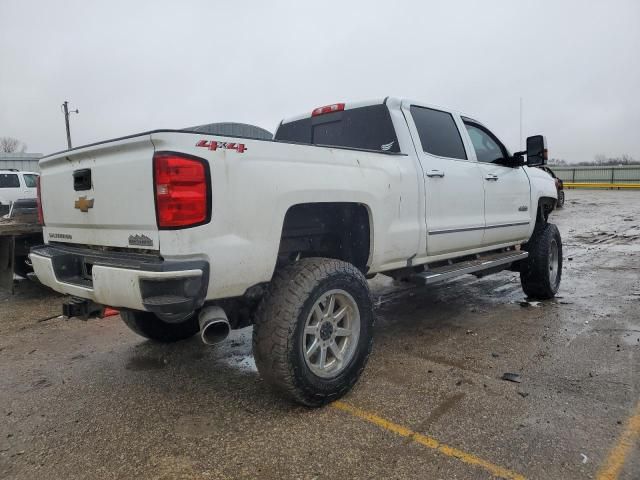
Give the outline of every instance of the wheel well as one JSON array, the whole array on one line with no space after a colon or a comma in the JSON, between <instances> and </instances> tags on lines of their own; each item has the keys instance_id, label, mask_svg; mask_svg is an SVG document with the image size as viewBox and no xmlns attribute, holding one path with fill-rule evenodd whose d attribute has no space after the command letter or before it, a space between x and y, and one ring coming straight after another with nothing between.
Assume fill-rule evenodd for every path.
<instances>
[{"instance_id":1,"label":"wheel well","mask_svg":"<svg viewBox=\"0 0 640 480\"><path fill-rule=\"evenodd\" d=\"M366 274L370 251L370 225L368 209L363 205L356 203L308 203L295 205L289 208L285 216L278 255L278 264L288 263L298 258L318 256L337 259L349 262Z\"/></svg>"},{"instance_id":2,"label":"wheel well","mask_svg":"<svg viewBox=\"0 0 640 480\"><path fill-rule=\"evenodd\" d=\"M541 197L539 200L537 212L537 217L536 222L546 223L548 219L549 215L554 209L556 205L557 201L555 198L549 197Z\"/></svg>"}]
</instances>

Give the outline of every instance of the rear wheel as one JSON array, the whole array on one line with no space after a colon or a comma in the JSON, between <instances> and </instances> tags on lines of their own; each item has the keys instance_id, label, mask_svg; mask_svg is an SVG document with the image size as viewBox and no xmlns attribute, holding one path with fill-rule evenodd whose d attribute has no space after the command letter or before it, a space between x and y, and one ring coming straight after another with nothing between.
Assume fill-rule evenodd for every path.
<instances>
[{"instance_id":1,"label":"rear wheel","mask_svg":"<svg viewBox=\"0 0 640 480\"><path fill-rule=\"evenodd\" d=\"M556 207L559 208L563 208L563 207L565 200L565 193L563 190L559 190L561 191L558 191L558 197Z\"/></svg>"},{"instance_id":2,"label":"rear wheel","mask_svg":"<svg viewBox=\"0 0 640 480\"><path fill-rule=\"evenodd\" d=\"M549 299L554 297L559 287L562 271L562 244L560 234L555 224L546 223L542 225L537 225L531 238L524 249L529 252L528 258L522 263L520 276L522 288L528 297L542 299Z\"/></svg>"},{"instance_id":3,"label":"rear wheel","mask_svg":"<svg viewBox=\"0 0 640 480\"><path fill-rule=\"evenodd\" d=\"M256 315L253 336L253 348L255 361L261 375L273 387L291 399L308 406L320 406L341 397L351 389L358 379L365 366L372 347L374 316L367 283L362 273L353 265L339 260L308 257L277 271Z\"/></svg>"},{"instance_id":4,"label":"rear wheel","mask_svg":"<svg viewBox=\"0 0 640 480\"><path fill-rule=\"evenodd\" d=\"M130 329L139 335L152 340L165 343L169 343L187 339L199 332L199 325L197 316L193 314L167 317L163 320L155 314L150 312L136 311L122 311L120 314L123 321Z\"/></svg>"}]
</instances>

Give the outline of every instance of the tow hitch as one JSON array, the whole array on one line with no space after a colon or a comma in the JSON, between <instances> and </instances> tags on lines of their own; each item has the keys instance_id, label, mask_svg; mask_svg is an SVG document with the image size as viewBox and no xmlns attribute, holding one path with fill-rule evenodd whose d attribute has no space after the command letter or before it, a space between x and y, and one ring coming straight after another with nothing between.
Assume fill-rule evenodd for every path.
<instances>
[{"instance_id":1,"label":"tow hitch","mask_svg":"<svg viewBox=\"0 0 640 480\"><path fill-rule=\"evenodd\" d=\"M105 309L105 307L90 300L75 297L71 297L63 303L62 310L62 315L68 318L75 317L79 318L83 320L88 320L89 318L102 317Z\"/></svg>"}]
</instances>

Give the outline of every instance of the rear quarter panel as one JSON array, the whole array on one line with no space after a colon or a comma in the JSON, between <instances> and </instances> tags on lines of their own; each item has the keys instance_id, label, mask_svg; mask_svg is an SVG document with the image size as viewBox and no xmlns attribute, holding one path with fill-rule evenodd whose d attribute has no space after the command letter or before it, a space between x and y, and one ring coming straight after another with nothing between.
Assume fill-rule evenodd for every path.
<instances>
[{"instance_id":1,"label":"rear quarter panel","mask_svg":"<svg viewBox=\"0 0 640 480\"><path fill-rule=\"evenodd\" d=\"M209 224L189 229L159 232L162 256L169 257L198 254L211 263L211 275L208 299L242 295L248 287L271 279L275 267L285 213L295 204L318 202L356 202L365 205L369 213L371 230L371 252L368 266L374 271L391 264L406 265L406 260L417 252L420 231L418 187L414 158L404 155L390 155L350 150L184 133L163 132L151 134L155 151L179 151L207 159L210 165L212 188L212 218ZM219 148L215 151L195 146L202 139L242 143L246 150L241 153L235 150Z\"/></svg>"}]
</instances>

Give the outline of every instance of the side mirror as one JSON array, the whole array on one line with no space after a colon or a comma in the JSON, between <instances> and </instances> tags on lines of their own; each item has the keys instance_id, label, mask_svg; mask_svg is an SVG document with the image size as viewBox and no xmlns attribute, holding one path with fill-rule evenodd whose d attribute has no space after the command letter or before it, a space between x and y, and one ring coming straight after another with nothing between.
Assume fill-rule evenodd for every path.
<instances>
[{"instance_id":1,"label":"side mirror","mask_svg":"<svg viewBox=\"0 0 640 480\"><path fill-rule=\"evenodd\" d=\"M544 165L547 161L547 153L546 140L543 135L535 135L527 138L527 151L526 149L527 157L527 166L533 166Z\"/></svg>"}]
</instances>

